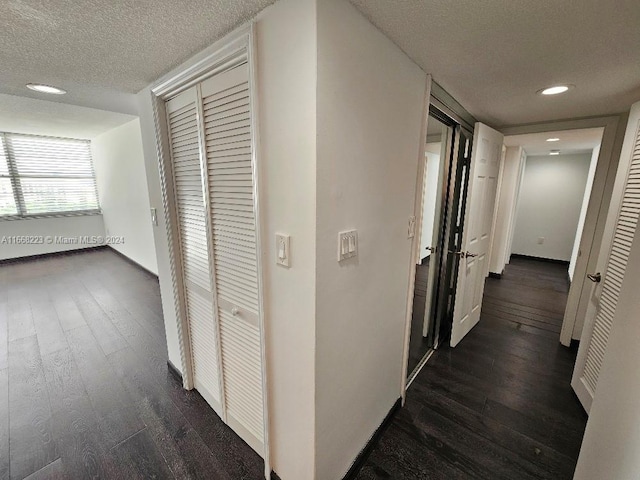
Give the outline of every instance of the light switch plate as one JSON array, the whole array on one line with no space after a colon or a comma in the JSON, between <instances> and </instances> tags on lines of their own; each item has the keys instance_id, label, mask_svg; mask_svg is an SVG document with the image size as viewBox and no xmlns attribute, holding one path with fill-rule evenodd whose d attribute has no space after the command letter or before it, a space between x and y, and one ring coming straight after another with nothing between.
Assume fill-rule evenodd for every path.
<instances>
[{"instance_id":1,"label":"light switch plate","mask_svg":"<svg viewBox=\"0 0 640 480\"><path fill-rule=\"evenodd\" d=\"M151 208L151 217L152 223L154 226L158 226L157 208Z\"/></svg>"},{"instance_id":2,"label":"light switch plate","mask_svg":"<svg viewBox=\"0 0 640 480\"><path fill-rule=\"evenodd\" d=\"M290 236L286 234L280 234L276 233L276 264L289 268L290 266Z\"/></svg>"},{"instance_id":3,"label":"light switch plate","mask_svg":"<svg viewBox=\"0 0 640 480\"><path fill-rule=\"evenodd\" d=\"M339 232L338 237L338 262L357 256L358 250L358 238L356 230L347 231Z\"/></svg>"},{"instance_id":4,"label":"light switch plate","mask_svg":"<svg viewBox=\"0 0 640 480\"><path fill-rule=\"evenodd\" d=\"M414 238L416 229L416 218L415 216L411 216L409 217L408 230L408 239L410 239Z\"/></svg>"}]
</instances>

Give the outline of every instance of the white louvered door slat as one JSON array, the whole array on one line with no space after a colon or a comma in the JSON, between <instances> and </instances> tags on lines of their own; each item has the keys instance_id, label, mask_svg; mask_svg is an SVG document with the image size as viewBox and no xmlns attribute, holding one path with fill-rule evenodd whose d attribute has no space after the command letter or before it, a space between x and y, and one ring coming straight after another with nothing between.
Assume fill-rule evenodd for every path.
<instances>
[{"instance_id":1,"label":"white louvered door slat","mask_svg":"<svg viewBox=\"0 0 640 480\"><path fill-rule=\"evenodd\" d=\"M181 259L185 306L189 327L194 385L219 414L222 413L217 344L217 328L215 319L213 289L211 283L210 259L207 232L206 212L200 150L200 133L196 86L177 96L166 103L167 117L172 164L178 225L177 226Z\"/></svg>"},{"instance_id":2,"label":"white louvered door slat","mask_svg":"<svg viewBox=\"0 0 640 480\"><path fill-rule=\"evenodd\" d=\"M640 128L636 134L635 147L627 175L612 242L598 302L598 306L593 323L593 328L590 338L583 341L588 342L586 354L579 353L572 384L587 411L597 388L599 374L607 348L610 333L612 328L619 296L627 266L631 245L637 228L640 215Z\"/></svg>"},{"instance_id":3,"label":"white louvered door slat","mask_svg":"<svg viewBox=\"0 0 640 480\"><path fill-rule=\"evenodd\" d=\"M212 217L214 262L223 372L225 403L228 423L258 452L262 452L264 439L261 347L259 323L259 295L257 265L256 226L254 207L254 182L251 145L251 118L249 88L249 72L247 63L203 81L201 86L204 128L209 184L209 191Z\"/></svg>"}]
</instances>

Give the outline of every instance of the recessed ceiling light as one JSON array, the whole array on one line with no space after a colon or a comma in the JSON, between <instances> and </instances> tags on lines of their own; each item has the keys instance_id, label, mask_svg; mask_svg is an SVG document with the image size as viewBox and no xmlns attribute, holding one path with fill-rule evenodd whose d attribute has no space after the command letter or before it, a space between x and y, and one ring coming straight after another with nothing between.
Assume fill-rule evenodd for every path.
<instances>
[{"instance_id":1,"label":"recessed ceiling light","mask_svg":"<svg viewBox=\"0 0 640 480\"><path fill-rule=\"evenodd\" d=\"M548 95L555 95L559 94L564 93L573 88L573 85L556 85L539 90L537 93L547 96Z\"/></svg>"},{"instance_id":2,"label":"recessed ceiling light","mask_svg":"<svg viewBox=\"0 0 640 480\"><path fill-rule=\"evenodd\" d=\"M35 84L31 83L26 85L28 89L42 93L55 94L59 95L68 93L66 91L60 88L53 86L41 84Z\"/></svg>"},{"instance_id":3,"label":"recessed ceiling light","mask_svg":"<svg viewBox=\"0 0 640 480\"><path fill-rule=\"evenodd\" d=\"M560 141L560 138L549 138L545 141L550 142L555 142Z\"/></svg>"}]
</instances>

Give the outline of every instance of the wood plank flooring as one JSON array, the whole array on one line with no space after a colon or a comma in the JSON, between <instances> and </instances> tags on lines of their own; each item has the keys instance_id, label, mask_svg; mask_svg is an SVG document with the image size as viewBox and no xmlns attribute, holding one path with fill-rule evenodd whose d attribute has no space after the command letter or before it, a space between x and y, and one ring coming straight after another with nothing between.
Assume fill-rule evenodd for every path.
<instances>
[{"instance_id":1,"label":"wood plank flooring","mask_svg":"<svg viewBox=\"0 0 640 480\"><path fill-rule=\"evenodd\" d=\"M232 480L264 478L262 459L223 423L197 392L182 390L181 381L167 370L167 355L161 304L157 278L128 262L109 248L2 264L0 268L0 479L83 479L88 478L121 479L183 479L194 478Z\"/></svg>"},{"instance_id":2,"label":"wood plank flooring","mask_svg":"<svg viewBox=\"0 0 640 480\"><path fill-rule=\"evenodd\" d=\"M383 434L358 475L357 479L499 479L510 480L543 479L556 480L572 478L587 418L569 384L577 350L559 345L559 333L568 290L566 266L527 259L513 258L502 279L487 278L481 321L455 349L441 348L435 353L409 389L405 407L400 410Z\"/></svg>"}]
</instances>

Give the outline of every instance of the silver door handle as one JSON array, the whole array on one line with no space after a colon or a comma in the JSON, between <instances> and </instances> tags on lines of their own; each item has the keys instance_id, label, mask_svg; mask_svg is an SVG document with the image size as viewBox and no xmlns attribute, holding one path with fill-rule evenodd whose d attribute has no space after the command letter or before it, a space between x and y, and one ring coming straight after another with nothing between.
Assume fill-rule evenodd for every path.
<instances>
[{"instance_id":1,"label":"silver door handle","mask_svg":"<svg viewBox=\"0 0 640 480\"><path fill-rule=\"evenodd\" d=\"M425 248L427 250L431 252L432 253L436 253L437 251L437 246L433 247L431 246L429 246Z\"/></svg>"},{"instance_id":2,"label":"silver door handle","mask_svg":"<svg viewBox=\"0 0 640 480\"><path fill-rule=\"evenodd\" d=\"M473 258L478 256L478 254L474 254L467 251L449 251L449 253L454 254L460 257L461 258Z\"/></svg>"},{"instance_id":3,"label":"silver door handle","mask_svg":"<svg viewBox=\"0 0 640 480\"><path fill-rule=\"evenodd\" d=\"M600 271L595 274L587 274L588 279L595 283L600 283L602 278Z\"/></svg>"}]
</instances>

